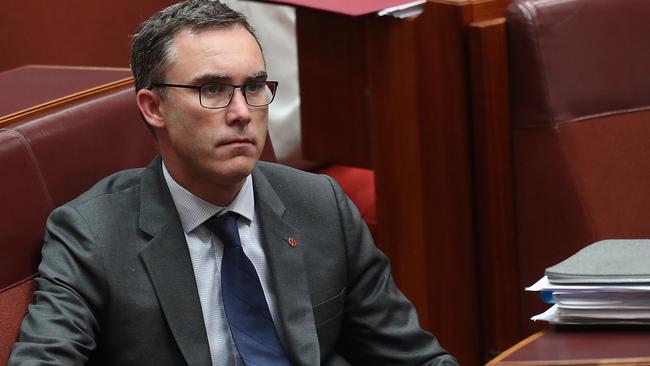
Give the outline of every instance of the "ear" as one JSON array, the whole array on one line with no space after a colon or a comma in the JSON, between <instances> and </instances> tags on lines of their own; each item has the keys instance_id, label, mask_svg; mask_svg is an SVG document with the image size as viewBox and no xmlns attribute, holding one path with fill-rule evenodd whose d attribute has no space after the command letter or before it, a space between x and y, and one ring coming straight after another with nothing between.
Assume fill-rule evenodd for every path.
<instances>
[{"instance_id":1,"label":"ear","mask_svg":"<svg viewBox=\"0 0 650 366\"><path fill-rule=\"evenodd\" d=\"M140 89L136 95L136 101L141 114L149 125L154 128L165 128L165 120L160 108L162 101L161 95L149 89Z\"/></svg>"}]
</instances>

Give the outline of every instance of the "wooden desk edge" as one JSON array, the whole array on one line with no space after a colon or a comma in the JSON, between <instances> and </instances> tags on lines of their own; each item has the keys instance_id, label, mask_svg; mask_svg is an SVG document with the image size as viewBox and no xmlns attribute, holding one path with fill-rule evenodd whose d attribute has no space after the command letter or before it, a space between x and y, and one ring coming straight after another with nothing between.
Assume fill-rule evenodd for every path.
<instances>
[{"instance_id":1,"label":"wooden desk edge","mask_svg":"<svg viewBox=\"0 0 650 366\"><path fill-rule=\"evenodd\" d=\"M547 333L547 331L540 331L524 339L508 349L487 363L485 366L498 366L502 360L535 340Z\"/></svg>"},{"instance_id":2,"label":"wooden desk edge","mask_svg":"<svg viewBox=\"0 0 650 366\"><path fill-rule=\"evenodd\" d=\"M41 111L53 108L57 106L71 102L75 100L99 94L106 91L133 84L133 77L127 77L116 81L94 87L46 102L41 104L0 117L0 128L10 125L27 116L36 114Z\"/></svg>"},{"instance_id":3,"label":"wooden desk edge","mask_svg":"<svg viewBox=\"0 0 650 366\"><path fill-rule=\"evenodd\" d=\"M565 360L549 361L545 360L539 361L503 361L505 358L541 337L550 331L540 331L522 340L487 363L485 366L566 366L601 366L605 365L618 366L650 366L650 358L646 357L642 358L623 358L599 359Z\"/></svg>"},{"instance_id":4,"label":"wooden desk edge","mask_svg":"<svg viewBox=\"0 0 650 366\"><path fill-rule=\"evenodd\" d=\"M620 359L592 359L576 360L536 361L508 361L495 364L493 366L650 366L650 359L642 358L624 358Z\"/></svg>"}]
</instances>

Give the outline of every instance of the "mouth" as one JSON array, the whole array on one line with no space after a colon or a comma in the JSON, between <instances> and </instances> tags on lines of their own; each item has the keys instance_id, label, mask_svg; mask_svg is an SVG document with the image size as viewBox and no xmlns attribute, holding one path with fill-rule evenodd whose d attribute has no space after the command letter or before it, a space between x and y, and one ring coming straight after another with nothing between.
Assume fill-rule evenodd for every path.
<instances>
[{"instance_id":1,"label":"mouth","mask_svg":"<svg viewBox=\"0 0 650 366\"><path fill-rule=\"evenodd\" d=\"M223 141L218 144L220 146L237 146L242 145L240 146L249 145L255 145L255 140L251 138L236 138L232 139L228 139Z\"/></svg>"}]
</instances>

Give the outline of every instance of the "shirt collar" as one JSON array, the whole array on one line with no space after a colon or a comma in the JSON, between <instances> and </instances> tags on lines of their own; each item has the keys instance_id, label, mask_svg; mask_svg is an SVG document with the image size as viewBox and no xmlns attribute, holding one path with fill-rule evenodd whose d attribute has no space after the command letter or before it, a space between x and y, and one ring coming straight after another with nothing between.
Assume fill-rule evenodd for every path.
<instances>
[{"instance_id":1,"label":"shirt collar","mask_svg":"<svg viewBox=\"0 0 650 366\"><path fill-rule=\"evenodd\" d=\"M225 207L218 206L204 200L190 192L173 179L163 161L162 165L163 175L180 218L181 224L185 233L189 233L195 229L209 218L222 211L225 212L230 211L235 212L247 219L249 223L254 219L254 194L252 182L252 175L248 175L240 191L231 203Z\"/></svg>"}]
</instances>

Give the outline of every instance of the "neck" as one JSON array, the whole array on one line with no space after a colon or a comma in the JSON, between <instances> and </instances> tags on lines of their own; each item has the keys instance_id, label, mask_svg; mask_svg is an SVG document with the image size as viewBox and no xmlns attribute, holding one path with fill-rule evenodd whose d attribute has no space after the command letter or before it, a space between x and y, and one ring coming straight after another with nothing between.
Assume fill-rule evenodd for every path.
<instances>
[{"instance_id":1,"label":"neck","mask_svg":"<svg viewBox=\"0 0 650 366\"><path fill-rule=\"evenodd\" d=\"M240 192L246 180L246 177L234 182L227 183L217 179L210 180L205 177L195 177L177 171L165 162L165 166L172 179L179 185L191 193L205 201L218 206L224 207L230 204Z\"/></svg>"}]
</instances>

